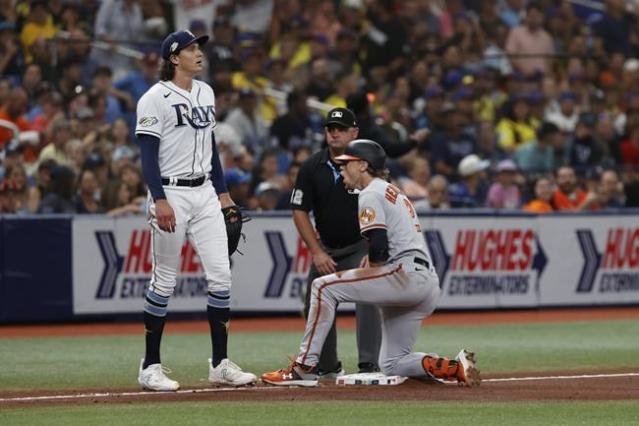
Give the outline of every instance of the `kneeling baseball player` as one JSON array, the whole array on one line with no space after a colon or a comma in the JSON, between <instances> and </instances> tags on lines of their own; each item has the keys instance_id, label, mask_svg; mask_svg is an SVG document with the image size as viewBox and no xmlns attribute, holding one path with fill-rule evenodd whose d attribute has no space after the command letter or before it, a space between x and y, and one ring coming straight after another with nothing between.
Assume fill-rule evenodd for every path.
<instances>
[{"instance_id":1,"label":"kneeling baseball player","mask_svg":"<svg viewBox=\"0 0 639 426\"><path fill-rule=\"evenodd\" d=\"M409 199L385 179L388 173L385 167L386 156L382 147L373 140L358 139L349 143L344 154L335 158L340 164L341 175L347 188L360 191L358 203L360 231L369 244L369 255L363 259L361 267L321 277L312 282L311 304L304 334L297 357L288 367L261 375L262 381L273 385L296 386L314 386L318 385L317 364L324 341L333 321L338 304L342 302L368 303L379 306L382 312L382 344L380 358L380 366L384 374L420 378L430 377L457 380L460 385L472 387L480 385L480 373L476 366L474 354L464 349L452 360L435 355L412 351L423 320L433 313L440 294L439 281L423 237L417 215Z\"/></svg>"}]
</instances>

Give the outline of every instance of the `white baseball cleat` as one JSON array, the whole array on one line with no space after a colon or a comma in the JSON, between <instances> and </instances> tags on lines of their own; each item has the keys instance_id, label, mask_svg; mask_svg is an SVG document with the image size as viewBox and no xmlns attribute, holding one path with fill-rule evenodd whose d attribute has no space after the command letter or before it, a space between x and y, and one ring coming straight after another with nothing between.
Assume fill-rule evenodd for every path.
<instances>
[{"instance_id":1,"label":"white baseball cleat","mask_svg":"<svg viewBox=\"0 0 639 426\"><path fill-rule=\"evenodd\" d=\"M143 368L144 359L142 359L140 363L138 379L138 383L146 390L157 391L174 391L178 390L180 386L178 382L168 378L165 373L170 373L169 369L164 367L160 364L153 364L144 369Z\"/></svg>"},{"instance_id":2,"label":"white baseball cleat","mask_svg":"<svg viewBox=\"0 0 639 426\"><path fill-rule=\"evenodd\" d=\"M211 359L208 359L209 367L209 375L208 379L210 383L219 385L242 386L257 383L257 377L253 374L248 372L244 372L240 367L228 359L223 359L217 367L213 368L211 361Z\"/></svg>"},{"instance_id":3,"label":"white baseball cleat","mask_svg":"<svg viewBox=\"0 0 639 426\"><path fill-rule=\"evenodd\" d=\"M457 375L457 379L460 386L474 387L480 385L481 381L480 372L476 366L475 354L464 349L462 349L459 353L456 358L461 367L458 371Z\"/></svg>"}]
</instances>

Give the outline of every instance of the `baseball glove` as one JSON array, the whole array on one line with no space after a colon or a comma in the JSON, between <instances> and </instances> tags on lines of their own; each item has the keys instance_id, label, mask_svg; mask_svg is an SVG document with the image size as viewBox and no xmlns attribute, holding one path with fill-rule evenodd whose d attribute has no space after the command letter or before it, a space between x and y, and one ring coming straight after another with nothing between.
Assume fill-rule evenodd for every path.
<instances>
[{"instance_id":1,"label":"baseball glove","mask_svg":"<svg viewBox=\"0 0 639 426\"><path fill-rule=\"evenodd\" d=\"M247 217L243 217L239 207L234 205L222 209L222 213L224 218L227 233L228 247L228 252L230 257L237 250L240 238L245 236L242 232L242 225L251 219Z\"/></svg>"}]
</instances>

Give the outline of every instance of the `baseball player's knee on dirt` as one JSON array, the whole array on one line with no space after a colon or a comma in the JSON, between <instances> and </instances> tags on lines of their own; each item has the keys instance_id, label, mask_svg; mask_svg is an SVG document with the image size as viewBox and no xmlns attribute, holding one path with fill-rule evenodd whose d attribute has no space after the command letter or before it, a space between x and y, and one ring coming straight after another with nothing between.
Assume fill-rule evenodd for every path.
<instances>
[{"instance_id":1,"label":"baseball player's knee on dirt","mask_svg":"<svg viewBox=\"0 0 639 426\"><path fill-rule=\"evenodd\" d=\"M456 378L458 374L458 367L459 365L457 361L439 357L434 357L427 355L422 359L422 366L426 372L437 378L448 379Z\"/></svg>"}]
</instances>

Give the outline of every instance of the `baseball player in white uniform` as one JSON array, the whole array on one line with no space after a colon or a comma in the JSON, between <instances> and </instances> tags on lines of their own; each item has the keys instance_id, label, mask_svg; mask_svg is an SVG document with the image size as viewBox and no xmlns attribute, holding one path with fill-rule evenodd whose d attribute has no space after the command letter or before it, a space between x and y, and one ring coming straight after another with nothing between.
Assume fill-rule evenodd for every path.
<instances>
[{"instance_id":1,"label":"baseball player in white uniform","mask_svg":"<svg viewBox=\"0 0 639 426\"><path fill-rule=\"evenodd\" d=\"M138 102L136 134L141 150L144 179L149 189L149 220L152 238L152 277L145 297L144 318L146 337L146 353L140 365L138 381L144 389L159 391L173 391L179 389L179 383L167 377L160 361L160 344L169 300L174 291L182 247L187 237L200 257L208 285L207 313L211 329L212 358L209 362L209 382L238 386L252 383L257 380L255 375L243 371L227 358L227 347L231 277L226 230L221 208L233 205L225 184L213 134L215 123L215 95L210 86L193 78L202 70L203 53L199 47L208 40L208 36L196 37L188 31L178 31L168 35L162 43L162 59L161 80L149 89Z\"/></svg>"},{"instance_id":2,"label":"baseball player in white uniform","mask_svg":"<svg viewBox=\"0 0 639 426\"><path fill-rule=\"evenodd\" d=\"M384 180L387 175L384 149L372 140L358 139L349 143L344 154L334 159L341 163L341 175L347 188L360 191L358 203L360 231L369 244L369 251L359 268L320 277L312 283L311 307L297 358L286 368L261 375L263 382L275 385L317 386L316 367L325 337L333 321L338 304L342 302L369 303L380 307L382 314L382 344L379 364L384 374L421 378L430 376L440 379L453 379L466 386L477 386L481 381L473 353L462 349L453 361L436 355L412 351L423 320L434 311L440 292L439 281L423 237L418 217L409 199L397 188Z\"/></svg>"}]
</instances>

